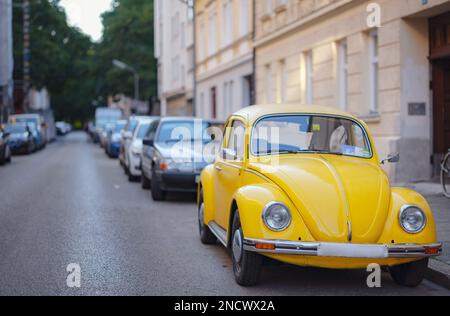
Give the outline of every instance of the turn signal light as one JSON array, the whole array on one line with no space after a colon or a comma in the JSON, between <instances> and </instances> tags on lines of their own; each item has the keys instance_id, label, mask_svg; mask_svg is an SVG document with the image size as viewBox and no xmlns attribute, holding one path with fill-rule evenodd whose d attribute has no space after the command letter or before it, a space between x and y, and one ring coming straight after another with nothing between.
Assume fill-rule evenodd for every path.
<instances>
[{"instance_id":1,"label":"turn signal light","mask_svg":"<svg viewBox=\"0 0 450 316\"><path fill-rule=\"evenodd\" d=\"M164 171L168 170L169 166L167 163L163 162L161 163L160 164L160 170Z\"/></svg>"},{"instance_id":2,"label":"turn signal light","mask_svg":"<svg viewBox=\"0 0 450 316\"><path fill-rule=\"evenodd\" d=\"M430 255L434 255L439 254L439 248L426 248L425 250L425 254Z\"/></svg>"},{"instance_id":3,"label":"turn signal light","mask_svg":"<svg viewBox=\"0 0 450 316\"><path fill-rule=\"evenodd\" d=\"M275 245L271 244L263 243L256 243L255 248L263 250L275 250Z\"/></svg>"}]
</instances>

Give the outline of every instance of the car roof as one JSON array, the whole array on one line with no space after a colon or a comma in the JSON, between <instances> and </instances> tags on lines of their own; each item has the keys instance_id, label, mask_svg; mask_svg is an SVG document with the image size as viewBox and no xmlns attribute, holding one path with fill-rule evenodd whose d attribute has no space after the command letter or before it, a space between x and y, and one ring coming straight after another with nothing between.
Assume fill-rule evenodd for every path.
<instances>
[{"instance_id":1,"label":"car roof","mask_svg":"<svg viewBox=\"0 0 450 316\"><path fill-rule=\"evenodd\" d=\"M176 117L164 117L159 120L162 122L176 122L181 121L179 122L186 121L202 120L204 121L216 124L223 124L224 122L224 121L212 119L205 119L197 117L190 117L184 116L186 117L178 116Z\"/></svg>"},{"instance_id":2,"label":"car roof","mask_svg":"<svg viewBox=\"0 0 450 316\"><path fill-rule=\"evenodd\" d=\"M341 116L350 118L358 120L355 116L335 108L317 105L306 104L296 103L291 103L287 104L274 104L256 105L247 107L240 110L233 115L236 116L240 116L252 123L262 117L270 115L287 114L309 114L332 115Z\"/></svg>"}]
</instances>

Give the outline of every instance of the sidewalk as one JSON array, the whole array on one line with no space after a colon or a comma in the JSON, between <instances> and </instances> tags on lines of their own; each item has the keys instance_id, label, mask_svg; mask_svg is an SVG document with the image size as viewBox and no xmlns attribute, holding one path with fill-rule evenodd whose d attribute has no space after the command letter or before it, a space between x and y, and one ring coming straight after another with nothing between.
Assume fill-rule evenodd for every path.
<instances>
[{"instance_id":1,"label":"sidewalk","mask_svg":"<svg viewBox=\"0 0 450 316\"><path fill-rule=\"evenodd\" d=\"M430 260L429 268L430 270L427 276L430 280L448 288L450 284L450 199L447 199L442 193L442 189L440 183L423 182L418 183L410 183L402 185L401 186L410 188L419 192L426 198L432 208L437 230L438 241L443 243L443 251L441 256Z\"/></svg>"}]
</instances>

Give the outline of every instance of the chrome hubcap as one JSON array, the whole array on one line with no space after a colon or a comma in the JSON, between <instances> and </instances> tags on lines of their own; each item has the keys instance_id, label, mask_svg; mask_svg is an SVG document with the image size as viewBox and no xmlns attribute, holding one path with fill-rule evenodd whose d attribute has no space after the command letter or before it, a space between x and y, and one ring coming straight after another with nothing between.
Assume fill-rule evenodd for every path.
<instances>
[{"instance_id":1,"label":"chrome hubcap","mask_svg":"<svg viewBox=\"0 0 450 316\"><path fill-rule=\"evenodd\" d=\"M232 248L234 259L235 257L236 262L240 262L242 254L242 236L240 231L241 230L237 229L234 235Z\"/></svg>"}]
</instances>

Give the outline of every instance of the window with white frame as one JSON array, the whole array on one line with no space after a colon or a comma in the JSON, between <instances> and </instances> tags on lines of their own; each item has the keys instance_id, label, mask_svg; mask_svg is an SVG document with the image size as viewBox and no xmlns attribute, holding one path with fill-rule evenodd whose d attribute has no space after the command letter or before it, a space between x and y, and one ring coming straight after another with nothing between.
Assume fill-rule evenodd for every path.
<instances>
[{"instance_id":1,"label":"window with white frame","mask_svg":"<svg viewBox=\"0 0 450 316\"><path fill-rule=\"evenodd\" d=\"M346 39L338 42L338 71L339 93L339 103L342 110L346 111L348 107L348 48Z\"/></svg>"},{"instance_id":2,"label":"window with white frame","mask_svg":"<svg viewBox=\"0 0 450 316\"><path fill-rule=\"evenodd\" d=\"M214 13L210 15L209 19L208 32L209 30L208 37L208 51L209 55L213 55L216 51L216 32L217 26L216 28L217 19L217 15L218 14Z\"/></svg>"},{"instance_id":3,"label":"window with white frame","mask_svg":"<svg viewBox=\"0 0 450 316\"><path fill-rule=\"evenodd\" d=\"M240 8L239 12L240 16L240 35L242 36L246 35L249 31L249 12L250 0L239 0Z\"/></svg>"},{"instance_id":4,"label":"window with white frame","mask_svg":"<svg viewBox=\"0 0 450 316\"><path fill-rule=\"evenodd\" d=\"M313 65L313 56L312 49L311 51L305 52L304 55L305 79L304 77L305 83L305 94L304 98L305 102L309 104L313 103L313 70L314 72Z\"/></svg>"},{"instance_id":5,"label":"window with white frame","mask_svg":"<svg viewBox=\"0 0 450 316\"><path fill-rule=\"evenodd\" d=\"M194 0L187 0L187 16L189 21L193 21L195 12L194 11Z\"/></svg>"},{"instance_id":6,"label":"window with white frame","mask_svg":"<svg viewBox=\"0 0 450 316\"><path fill-rule=\"evenodd\" d=\"M379 109L378 91L379 83L379 69L378 46L378 33L376 29L369 34L369 49L370 67L369 74L370 78L369 82L370 86L370 113L378 113Z\"/></svg>"},{"instance_id":7,"label":"window with white frame","mask_svg":"<svg viewBox=\"0 0 450 316\"><path fill-rule=\"evenodd\" d=\"M223 11L224 35L224 46L227 46L231 44L232 40L233 31L232 14L232 1L230 0L225 0L223 4Z\"/></svg>"},{"instance_id":8,"label":"window with white frame","mask_svg":"<svg viewBox=\"0 0 450 316\"><path fill-rule=\"evenodd\" d=\"M273 11L273 0L264 0L265 2L264 15L271 15Z\"/></svg>"}]
</instances>

